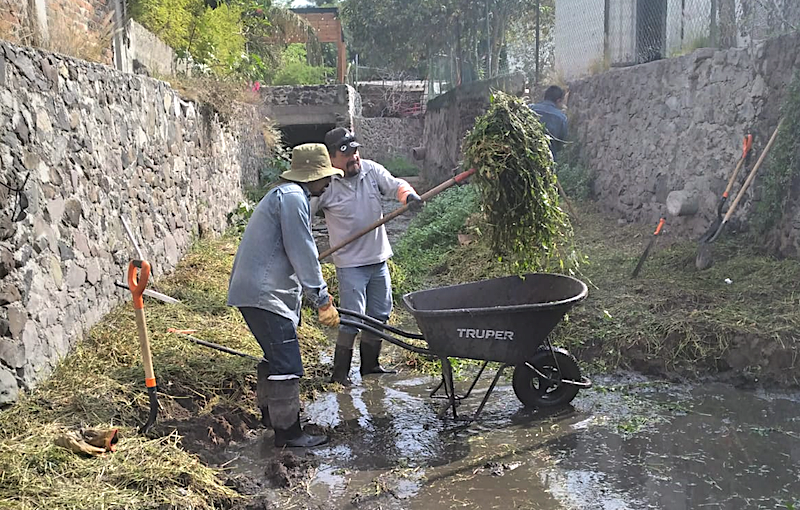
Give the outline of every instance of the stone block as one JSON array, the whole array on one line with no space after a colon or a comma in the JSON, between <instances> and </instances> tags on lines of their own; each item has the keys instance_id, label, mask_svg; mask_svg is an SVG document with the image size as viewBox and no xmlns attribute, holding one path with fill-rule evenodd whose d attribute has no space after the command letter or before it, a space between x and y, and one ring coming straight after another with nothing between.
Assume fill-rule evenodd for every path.
<instances>
[{"instance_id":1,"label":"stone block","mask_svg":"<svg viewBox=\"0 0 800 510\"><path fill-rule=\"evenodd\" d=\"M0 283L0 305L6 305L12 303L17 302L21 300L21 295L19 290L16 284L9 280L5 280Z\"/></svg>"},{"instance_id":2,"label":"stone block","mask_svg":"<svg viewBox=\"0 0 800 510\"><path fill-rule=\"evenodd\" d=\"M19 397L19 388L15 374L11 370L4 366L0 365L0 405L3 405L15 402Z\"/></svg>"}]
</instances>

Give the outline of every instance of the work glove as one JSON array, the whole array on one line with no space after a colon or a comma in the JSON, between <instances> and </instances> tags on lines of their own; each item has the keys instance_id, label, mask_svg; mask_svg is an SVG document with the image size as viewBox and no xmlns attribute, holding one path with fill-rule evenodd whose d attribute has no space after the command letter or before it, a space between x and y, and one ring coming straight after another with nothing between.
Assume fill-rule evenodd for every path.
<instances>
[{"instance_id":1,"label":"work glove","mask_svg":"<svg viewBox=\"0 0 800 510\"><path fill-rule=\"evenodd\" d=\"M332 296L329 296L329 303L323 306L318 309L319 322L324 325L330 327L334 327L338 326L340 321L339 317L339 313L333 305L333 300Z\"/></svg>"},{"instance_id":2,"label":"work glove","mask_svg":"<svg viewBox=\"0 0 800 510\"><path fill-rule=\"evenodd\" d=\"M118 441L118 429L114 428L109 429L85 429L81 431L84 441L92 446L104 449L111 452L115 451L116 445Z\"/></svg>"},{"instance_id":3,"label":"work glove","mask_svg":"<svg viewBox=\"0 0 800 510\"><path fill-rule=\"evenodd\" d=\"M103 447L97 447L87 443L81 435L76 431L70 431L55 439L54 443L58 446L65 448L75 453L93 456L98 456L104 454L107 450Z\"/></svg>"},{"instance_id":4,"label":"work glove","mask_svg":"<svg viewBox=\"0 0 800 510\"><path fill-rule=\"evenodd\" d=\"M407 195L405 205L408 205L410 210L414 211L418 211L422 208L423 203L419 195L412 192Z\"/></svg>"}]
</instances>

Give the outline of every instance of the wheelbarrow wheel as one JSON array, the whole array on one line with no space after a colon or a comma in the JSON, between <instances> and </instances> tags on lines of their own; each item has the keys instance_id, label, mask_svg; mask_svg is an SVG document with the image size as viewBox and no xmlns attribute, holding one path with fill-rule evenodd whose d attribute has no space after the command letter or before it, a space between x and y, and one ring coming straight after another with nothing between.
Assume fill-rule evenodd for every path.
<instances>
[{"instance_id":1,"label":"wheelbarrow wheel","mask_svg":"<svg viewBox=\"0 0 800 510\"><path fill-rule=\"evenodd\" d=\"M533 357L528 363L537 369L545 378L538 374L525 363L520 364L515 367L512 384L517 397L525 406L538 408L563 406L572 401L580 388L576 385L557 382L563 380L579 381L581 377L580 370L576 360L567 350L560 348L551 349L547 346L541 346Z\"/></svg>"}]
</instances>

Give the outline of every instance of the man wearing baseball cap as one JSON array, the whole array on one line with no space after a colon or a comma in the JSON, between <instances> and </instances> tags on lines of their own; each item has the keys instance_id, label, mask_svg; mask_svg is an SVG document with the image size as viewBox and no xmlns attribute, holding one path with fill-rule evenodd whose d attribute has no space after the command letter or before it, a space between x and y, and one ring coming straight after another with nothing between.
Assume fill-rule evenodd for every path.
<instances>
[{"instance_id":1,"label":"man wearing baseball cap","mask_svg":"<svg viewBox=\"0 0 800 510\"><path fill-rule=\"evenodd\" d=\"M339 324L339 316L322 275L316 245L311 232L310 196L320 196L333 178L344 173L332 166L325 146L321 144L304 144L293 148L290 170L281 174L279 183L265 195L255 209L249 221L236 254L230 279L227 305L239 308L250 330L262 348L267 363L259 363L257 396L263 423L275 429L275 447L311 447L326 443L328 437L309 435L302 430L300 420L299 378L304 374L297 333L300 316L302 292L317 309L320 323L333 328Z\"/></svg>"},{"instance_id":2,"label":"man wearing baseball cap","mask_svg":"<svg viewBox=\"0 0 800 510\"><path fill-rule=\"evenodd\" d=\"M381 165L373 161L360 159L359 149L361 145L351 131L345 128L335 128L326 134L325 141L333 166L343 169L344 177L334 177L329 188L319 197L316 206L324 212L331 246L336 246L353 234L383 218L381 196L395 196L400 203L413 205L415 209L421 206L421 199L407 181L395 177ZM388 321L392 308L392 291L387 261L393 254L384 226L380 226L332 254L337 273L340 306L372 317L382 322ZM332 381L350 386L349 373L354 343L358 330L348 326L340 325L335 349ZM391 373L380 366L379 359L382 341L378 336L362 330L360 344L360 375Z\"/></svg>"}]
</instances>

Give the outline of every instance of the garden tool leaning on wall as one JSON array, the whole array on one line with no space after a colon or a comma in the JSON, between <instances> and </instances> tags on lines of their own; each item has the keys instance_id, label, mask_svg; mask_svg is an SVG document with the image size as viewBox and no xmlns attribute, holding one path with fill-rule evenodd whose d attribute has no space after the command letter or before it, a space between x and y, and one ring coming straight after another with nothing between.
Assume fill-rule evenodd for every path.
<instances>
[{"instance_id":1,"label":"garden tool leaning on wall","mask_svg":"<svg viewBox=\"0 0 800 510\"><path fill-rule=\"evenodd\" d=\"M147 421L140 429L140 433L145 434L151 429L155 422L159 407L157 395L157 385L153 367L144 309L143 295L150 275L150 266L148 262L141 260L135 260L130 262L127 276L129 288L132 294L138 334L139 338L145 375L145 384L147 388L149 399L149 415ZM137 268L139 273L137 278Z\"/></svg>"},{"instance_id":2,"label":"garden tool leaning on wall","mask_svg":"<svg viewBox=\"0 0 800 510\"><path fill-rule=\"evenodd\" d=\"M784 119L781 119L757 161L729 208L724 217L719 222L719 218L700 239L696 261L696 266L698 270L705 270L713 264L713 256L711 252L711 244L717 239L732 216L736 208L754 179L756 174L766 157L774 143ZM735 179L735 173L729 181L728 187L718 208L718 214L721 214L721 208L727 198L725 195L729 192L732 184ZM737 170L746 156L745 150L749 152L748 141L746 137L743 151L743 155L737 168Z\"/></svg>"},{"instance_id":3,"label":"garden tool leaning on wall","mask_svg":"<svg viewBox=\"0 0 800 510\"><path fill-rule=\"evenodd\" d=\"M632 278L636 278L638 275L653 246L665 223L666 218L662 217L659 221L656 228L649 241L643 253L634 269L632 273Z\"/></svg>"}]
</instances>

